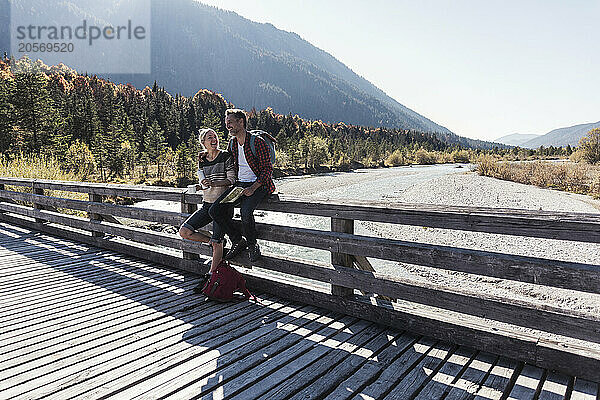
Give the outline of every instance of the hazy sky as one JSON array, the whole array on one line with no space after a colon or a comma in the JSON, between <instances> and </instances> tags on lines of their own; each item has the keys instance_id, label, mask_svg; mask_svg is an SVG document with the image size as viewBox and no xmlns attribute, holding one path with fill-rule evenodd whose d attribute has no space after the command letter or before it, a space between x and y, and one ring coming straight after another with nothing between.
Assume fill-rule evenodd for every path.
<instances>
[{"instance_id":1,"label":"hazy sky","mask_svg":"<svg viewBox=\"0 0 600 400\"><path fill-rule=\"evenodd\" d=\"M287 0L202 0L202 2L235 12L256 22L269 22L280 29L294 32L314 45L328 52L401 103L460 135L489 140L513 133L545 133L556 128L600 120L600 0Z\"/></svg>"}]
</instances>

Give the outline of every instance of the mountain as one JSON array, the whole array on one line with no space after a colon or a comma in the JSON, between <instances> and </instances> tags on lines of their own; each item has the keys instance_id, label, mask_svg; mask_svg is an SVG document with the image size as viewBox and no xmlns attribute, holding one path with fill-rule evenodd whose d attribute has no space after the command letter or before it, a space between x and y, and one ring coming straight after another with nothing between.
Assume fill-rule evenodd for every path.
<instances>
[{"instance_id":1,"label":"mountain","mask_svg":"<svg viewBox=\"0 0 600 400\"><path fill-rule=\"evenodd\" d=\"M600 120L599 122L582 124L561 128L555 129L543 135L523 143L520 147L531 148L536 148L543 146L547 147L549 146L560 147L569 145L572 146L577 146L581 138L587 134L592 129L600 127Z\"/></svg>"},{"instance_id":2,"label":"mountain","mask_svg":"<svg viewBox=\"0 0 600 400\"><path fill-rule=\"evenodd\" d=\"M246 109L264 109L268 107L281 114L297 114L301 117L335 123L340 121L363 126L409 129L436 133L440 139L449 144L475 148L491 148L497 144L461 137L401 104L326 52L313 46L296 34L277 29L271 24L257 23L244 18L233 12L226 11L191 0L152 0L151 51L152 74L101 74L102 77L118 83L130 83L139 88L150 86L156 81L169 92L191 96L203 87L221 93L229 102ZM37 9L49 14L49 20L62 14L73 15L73 21L80 21L82 16L100 21L97 2L86 0L74 2L59 0L30 0L40 4ZM103 11L116 13L123 5L122 0L107 0L102 2ZM8 48L6 36L0 39L0 51Z\"/></svg>"},{"instance_id":3,"label":"mountain","mask_svg":"<svg viewBox=\"0 0 600 400\"><path fill-rule=\"evenodd\" d=\"M508 135L495 139L494 142L500 143L513 146L520 146L524 143L535 138L539 137L541 135L531 134L519 134L515 133L515 134Z\"/></svg>"}]
</instances>

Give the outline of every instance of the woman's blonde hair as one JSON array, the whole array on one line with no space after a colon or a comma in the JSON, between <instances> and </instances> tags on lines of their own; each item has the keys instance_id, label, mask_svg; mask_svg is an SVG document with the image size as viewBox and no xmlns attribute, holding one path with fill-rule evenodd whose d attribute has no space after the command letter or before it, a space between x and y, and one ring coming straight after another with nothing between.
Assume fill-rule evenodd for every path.
<instances>
[{"instance_id":1,"label":"woman's blonde hair","mask_svg":"<svg viewBox=\"0 0 600 400\"><path fill-rule=\"evenodd\" d=\"M199 130L199 135L198 137L200 144L205 151L207 150L203 143L205 139L207 134L211 132L215 134L217 138L218 141L219 139L218 135L213 129L209 128L204 128Z\"/></svg>"}]
</instances>

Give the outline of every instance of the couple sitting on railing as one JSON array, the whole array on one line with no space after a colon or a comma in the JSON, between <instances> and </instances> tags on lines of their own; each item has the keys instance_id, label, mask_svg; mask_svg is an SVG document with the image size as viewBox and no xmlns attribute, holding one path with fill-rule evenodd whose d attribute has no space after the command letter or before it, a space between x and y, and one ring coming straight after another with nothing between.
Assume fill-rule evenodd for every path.
<instances>
[{"instance_id":1,"label":"couple sitting on railing","mask_svg":"<svg viewBox=\"0 0 600 400\"><path fill-rule=\"evenodd\" d=\"M213 129L200 129L199 140L205 151L199 154L199 162L198 173L203 192L203 200L202 207L196 211L182 224L179 233L182 238L199 242L212 243L213 255L210 270L198 287L199 291L223 259L232 259L245 249L249 249L249 260L254 263L260 256L260 250L256 240L256 231L253 213L259 203L275 191L272 175L273 168L268 144L259 136L251 137L252 133L247 131L247 118L244 110L228 109L225 115L225 123L231 137L227 151L219 150L219 137ZM236 204L240 206L242 225L241 233L233 223L233 209ZM213 221L213 234L209 237L207 232L198 229ZM227 252L224 246L224 234L228 234L233 246ZM235 190L240 191L241 196L233 202L223 201L232 198L231 193Z\"/></svg>"}]
</instances>

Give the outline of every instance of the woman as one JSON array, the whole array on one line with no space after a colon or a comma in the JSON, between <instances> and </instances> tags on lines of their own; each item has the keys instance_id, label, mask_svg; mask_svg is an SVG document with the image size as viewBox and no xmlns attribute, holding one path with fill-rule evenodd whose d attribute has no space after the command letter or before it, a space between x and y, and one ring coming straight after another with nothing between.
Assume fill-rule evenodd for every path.
<instances>
[{"instance_id":1,"label":"woman","mask_svg":"<svg viewBox=\"0 0 600 400\"><path fill-rule=\"evenodd\" d=\"M200 129L199 134L199 140L204 150L199 155L198 177L201 185L196 186L197 190L202 189L203 199L202 207L191 215L181 226L179 233L182 238L198 242L211 243L213 256L210 270L194 291L199 293L212 273L220 263L224 255L224 233L218 224L213 222L213 232L211 237L207 231L198 231L198 229L210 223L212 219L209 215L209 209L212 205L229 187L235 183L236 177L233 160L230 153L219 149L219 137L213 129ZM233 207L228 207L229 218L233 217Z\"/></svg>"}]
</instances>

